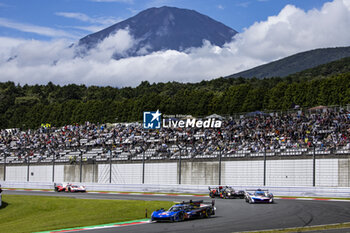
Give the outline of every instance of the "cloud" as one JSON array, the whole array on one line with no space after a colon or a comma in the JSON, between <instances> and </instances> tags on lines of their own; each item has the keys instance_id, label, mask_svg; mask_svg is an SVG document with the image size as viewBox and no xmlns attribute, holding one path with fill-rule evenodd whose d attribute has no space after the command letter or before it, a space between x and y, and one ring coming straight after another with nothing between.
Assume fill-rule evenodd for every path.
<instances>
[{"instance_id":1,"label":"cloud","mask_svg":"<svg viewBox=\"0 0 350 233\"><path fill-rule=\"evenodd\" d=\"M77 38L77 36L66 32L62 30L54 29L52 28L39 26L28 24L16 22L5 18L0 18L0 27L5 27L18 30L23 32L27 32L36 34L49 37L58 37L73 38Z\"/></svg>"},{"instance_id":2,"label":"cloud","mask_svg":"<svg viewBox=\"0 0 350 233\"><path fill-rule=\"evenodd\" d=\"M90 26L71 26L68 28L72 28L81 30L93 33L104 29L107 27L104 25L92 25Z\"/></svg>"},{"instance_id":3,"label":"cloud","mask_svg":"<svg viewBox=\"0 0 350 233\"><path fill-rule=\"evenodd\" d=\"M348 0L335 0L332 2L325 3L320 10L314 9L306 12L292 5L285 6L278 15L269 17L266 21L256 22L242 33L237 36L236 41L229 46L239 49L239 53L252 57L258 58L264 61L269 61L303 51L318 48L341 46L350 46L350 30L347 29L350 27L350 8Z\"/></svg>"},{"instance_id":4,"label":"cloud","mask_svg":"<svg viewBox=\"0 0 350 233\"><path fill-rule=\"evenodd\" d=\"M227 44L222 48L212 45L205 40L202 47L189 49L186 53L172 50L162 51L143 56L114 60L110 58L116 53L121 55L138 43L127 30L121 30L107 38L83 58L75 56L75 48L70 47L71 42L67 40L55 40L47 42L37 41L31 41L7 38L0 38L0 81L4 82L9 80L23 84L45 84L50 81L59 84L73 83L90 85L135 86L144 80L155 82L177 81L182 82L196 82L205 79L210 79L228 75L302 51L323 47L350 46L350 4L348 0L334 0L323 5L321 9L314 9L307 12L292 5L285 6L278 15L271 16L264 21L255 23L236 36L234 41ZM9 57L13 57L12 61L7 61Z\"/></svg>"},{"instance_id":5,"label":"cloud","mask_svg":"<svg viewBox=\"0 0 350 233\"><path fill-rule=\"evenodd\" d=\"M10 7L10 5L3 3L0 2L0 7Z\"/></svg>"},{"instance_id":6,"label":"cloud","mask_svg":"<svg viewBox=\"0 0 350 233\"><path fill-rule=\"evenodd\" d=\"M236 6L247 8L250 4L252 2L246 1L242 2L240 2L236 3Z\"/></svg>"},{"instance_id":7,"label":"cloud","mask_svg":"<svg viewBox=\"0 0 350 233\"><path fill-rule=\"evenodd\" d=\"M220 4L216 6L218 7L217 8L221 10L224 10L224 6Z\"/></svg>"},{"instance_id":8,"label":"cloud","mask_svg":"<svg viewBox=\"0 0 350 233\"><path fill-rule=\"evenodd\" d=\"M175 1L176 0L152 0L148 2L147 2L146 6L148 7L146 8L153 7L160 7L168 5L173 5Z\"/></svg>"},{"instance_id":9,"label":"cloud","mask_svg":"<svg viewBox=\"0 0 350 233\"><path fill-rule=\"evenodd\" d=\"M114 23L120 22L120 19L119 19L112 17L91 17L83 13L75 12L56 12L55 14L63 17L75 19L80 21L92 23L96 24L109 25L116 24Z\"/></svg>"}]
</instances>

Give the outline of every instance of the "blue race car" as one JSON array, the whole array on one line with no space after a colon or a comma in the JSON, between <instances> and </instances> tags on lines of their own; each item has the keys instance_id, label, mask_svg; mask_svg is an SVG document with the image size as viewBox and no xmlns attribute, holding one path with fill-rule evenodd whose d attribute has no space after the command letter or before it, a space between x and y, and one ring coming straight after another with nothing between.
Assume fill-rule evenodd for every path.
<instances>
[{"instance_id":1,"label":"blue race car","mask_svg":"<svg viewBox=\"0 0 350 233\"><path fill-rule=\"evenodd\" d=\"M256 203L274 203L274 199L273 194L266 190L256 189L258 190L246 190L245 195L245 201L251 204Z\"/></svg>"},{"instance_id":2,"label":"blue race car","mask_svg":"<svg viewBox=\"0 0 350 233\"><path fill-rule=\"evenodd\" d=\"M198 201L194 201L190 200L189 202L184 202L173 205L167 212L163 209L157 210L153 212L151 217L151 221L165 221L176 222L183 221L187 219L210 217L211 215L215 215L215 211L216 209L214 205L215 204L214 200L212 203L203 203L203 200Z\"/></svg>"}]
</instances>

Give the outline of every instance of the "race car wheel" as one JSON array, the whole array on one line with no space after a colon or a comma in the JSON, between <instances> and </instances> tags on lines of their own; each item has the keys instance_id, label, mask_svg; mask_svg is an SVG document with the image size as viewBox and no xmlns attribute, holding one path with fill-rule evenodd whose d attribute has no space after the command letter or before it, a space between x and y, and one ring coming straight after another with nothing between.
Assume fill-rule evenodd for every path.
<instances>
[{"instance_id":1,"label":"race car wheel","mask_svg":"<svg viewBox=\"0 0 350 233\"><path fill-rule=\"evenodd\" d=\"M251 199L249 199L248 203L249 201L249 204L252 204L253 203Z\"/></svg>"},{"instance_id":2,"label":"race car wheel","mask_svg":"<svg viewBox=\"0 0 350 233\"><path fill-rule=\"evenodd\" d=\"M209 209L207 209L205 214L206 218L207 218L211 217L211 213Z\"/></svg>"},{"instance_id":3,"label":"race car wheel","mask_svg":"<svg viewBox=\"0 0 350 233\"><path fill-rule=\"evenodd\" d=\"M183 215L185 214L181 213L178 215L178 219L179 223L180 221L184 221L185 216Z\"/></svg>"}]
</instances>

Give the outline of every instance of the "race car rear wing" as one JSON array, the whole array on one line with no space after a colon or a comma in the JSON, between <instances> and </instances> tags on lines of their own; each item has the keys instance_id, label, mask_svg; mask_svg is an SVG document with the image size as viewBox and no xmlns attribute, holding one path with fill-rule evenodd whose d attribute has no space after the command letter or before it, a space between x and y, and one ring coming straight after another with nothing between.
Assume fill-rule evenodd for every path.
<instances>
[{"instance_id":1,"label":"race car rear wing","mask_svg":"<svg viewBox=\"0 0 350 233\"><path fill-rule=\"evenodd\" d=\"M243 192L248 193L253 193L257 191L266 192L264 193L269 194L269 190L265 189L247 189Z\"/></svg>"},{"instance_id":2,"label":"race car rear wing","mask_svg":"<svg viewBox=\"0 0 350 233\"><path fill-rule=\"evenodd\" d=\"M182 204L187 204L195 206L199 206L198 207L202 204L211 204L214 208L215 204L215 200L212 200L212 202L205 202L202 200L195 201L191 200L189 201L184 201L179 203Z\"/></svg>"}]
</instances>

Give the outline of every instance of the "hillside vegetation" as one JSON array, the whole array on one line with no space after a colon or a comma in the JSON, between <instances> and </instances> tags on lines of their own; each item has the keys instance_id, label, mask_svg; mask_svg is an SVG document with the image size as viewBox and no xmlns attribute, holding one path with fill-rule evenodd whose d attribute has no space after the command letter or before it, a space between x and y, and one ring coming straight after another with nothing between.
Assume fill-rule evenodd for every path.
<instances>
[{"instance_id":1,"label":"hillside vegetation","mask_svg":"<svg viewBox=\"0 0 350 233\"><path fill-rule=\"evenodd\" d=\"M220 78L212 80L186 84L174 82L151 84L145 81L135 88L121 88L89 86L70 84L72 85L61 86L50 83L46 85L16 85L12 82L0 83L0 128L37 128L43 123L49 123L54 126L61 126L66 124L81 123L88 121L97 123L141 121L143 111L158 110L165 114L191 114L195 116L204 116L215 113L223 115L232 115L236 113L260 110L286 110L297 104L303 107L310 107L320 105L345 105L350 103L350 59L348 58L283 78L258 79L228 78Z\"/></svg>"},{"instance_id":2,"label":"hillside vegetation","mask_svg":"<svg viewBox=\"0 0 350 233\"><path fill-rule=\"evenodd\" d=\"M339 47L337 48L329 48L317 49L299 53L276 61L272 62L229 76L230 77L258 78L281 77L285 77L292 74L324 64L326 64L346 57L350 57L350 47Z\"/></svg>"}]
</instances>

